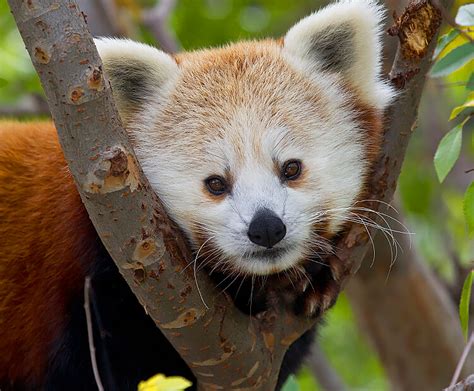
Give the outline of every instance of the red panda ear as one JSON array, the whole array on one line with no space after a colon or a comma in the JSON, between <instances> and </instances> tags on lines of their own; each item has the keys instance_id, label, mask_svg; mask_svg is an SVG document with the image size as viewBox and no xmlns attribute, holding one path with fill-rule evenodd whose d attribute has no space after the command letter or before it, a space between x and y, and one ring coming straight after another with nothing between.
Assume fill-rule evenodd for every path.
<instances>
[{"instance_id":1,"label":"red panda ear","mask_svg":"<svg viewBox=\"0 0 474 391\"><path fill-rule=\"evenodd\" d=\"M94 40L111 85L114 97L121 117L125 124L150 100L156 101L163 97L175 79L179 71L178 65L171 56L151 46L124 39L102 38Z\"/></svg>"},{"instance_id":2,"label":"red panda ear","mask_svg":"<svg viewBox=\"0 0 474 391\"><path fill-rule=\"evenodd\" d=\"M341 0L303 19L288 31L284 39L283 53L289 61L311 78L321 78L321 72L339 73L353 87L357 90L366 103L379 108L384 108L390 101L393 95L391 88L380 79L382 50L381 37L384 16L382 7L374 0Z\"/></svg>"}]
</instances>

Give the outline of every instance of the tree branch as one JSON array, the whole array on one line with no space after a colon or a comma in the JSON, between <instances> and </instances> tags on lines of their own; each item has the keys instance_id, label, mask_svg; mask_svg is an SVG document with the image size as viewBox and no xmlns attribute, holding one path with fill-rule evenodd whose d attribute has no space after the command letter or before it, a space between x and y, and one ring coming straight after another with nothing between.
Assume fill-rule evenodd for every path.
<instances>
[{"instance_id":1,"label":"tree branch","mask_svg":"<svg viewBox=\"0 0 474 391\"><path fill-rule=\"evenodd\" d=\"M10 105L2 105L0 108L0 117L12 117L21 118L27 116L50 116L50 112L46 101L43 97L35 94L31 94L25 96L20 100L14 104Z\"/></svg>"},{"instance_id":2,"label":"tree branch","mask_svg":"<svg viewBox=\"0 0 474 391\"><path fill-rule=\"evenodd\" d=\"M330 391L346 391L347 389L342 380L328 361L324 353L316 342L311 349L311 353L306 362L306 364L323 390Z\"/></svg>"},{"instance_id":3,"label":"tree branch","mask_svg":"<svg viewBox=\"0 0 474 391\"><path fill-rule=\"evenodd\" d=\"M158 3L152 8L143 12L142 15L143 24L148 27L163 51L170 53L175 53L180 50L180 45L177 39L167 27L169 17L176 5L176 0L158 0Z\"/></svg>"},{"instance_id":4,"label":"tree branch","mask_svg":"<svg viewBox=\"0 0 474 391\"><path fill-rule=\"evenodd\" d=\"M274 390L283 356L289 345L317 321L298 318L280 303L255 317L248 317L236 309L229 298L218 293L203 271L197 273L201 291L210 309L204 309L194 284L192 273L182 270L192 257L184 238L168 218L140 168L128 140L113 102L110 86L102 70L102 65L81 13L74 0L57 1L53 0L9 0L11 9L44 88L67 161L94 226L125 279L147 312L194 372L200 388L232 389L237 387L264 390ZM384 150L371 183L371 198L384 201L391 200L414 121L426 73L430 65L435 39L441 18L439 11L428 1L413 1L397 31L402 43L390 77L403 91L391 109L391 119L387 126ZM329 260L337 279L342 283L358 267L368 246L364 227L354 225L340 242L337 256ZM410 37L419 44L414 48Z\"/></svg>"},{"instance_id":5,"label":"tree branch","mask_svg":"<svg viewBox=\"0 0 474 391\"><path fill-rule=\"evenodd\" d=\"M392 388L396 390L440 390L448 385L464 347L464 340L460 326L456 306L450 297L448 292L432 271L419 257L412 247L408 235L398 231L404 222L394 224L401 218L390 209L386 220L393 230L394 244L379 233L374 239L375 261L370 250L358 272L347 285L346 292L361 330L375 349L384 367ZM463 373L466 377L474 368L474 360L468 360ZM396 249L392 249L398 244L401 248L395 261Z\"/></svg>"},{"instance_id":6,"label":"tree branch","mask_svg":"<svg viewBox=\"0 0 474 391\"><path fill-rule=\"evenodd\" d=\"M77 0L77 3L81 11L85 14L89 30L93 36L127 36L127 31L120 24L119 20L120 20L114 0Z\"/></svg>"},{"instance_id":7,"label":"tree branch","mask_svg":"<svg viewBox=\"0 0 474 391\"><path fill-rule=\"evenodd\" d=\"M463 351L460 359L457 366L451 382L450 387L456 386L455 385L459 378L461 374L461 372L466 362L468 356L474 344L474 333L471 333L470 337Z\"/></svg>"},{"instance_id":8,"label":"tree branch","mask_svg":"<svg viewBox=\"0 0 474 391\"><path fill-rule=\"evenodd\" d=\"M474 375L470 376L464 380L456 384L445 389L443 390L446 391L473 391L474 389Z\"/></svg>"}]
</instances>

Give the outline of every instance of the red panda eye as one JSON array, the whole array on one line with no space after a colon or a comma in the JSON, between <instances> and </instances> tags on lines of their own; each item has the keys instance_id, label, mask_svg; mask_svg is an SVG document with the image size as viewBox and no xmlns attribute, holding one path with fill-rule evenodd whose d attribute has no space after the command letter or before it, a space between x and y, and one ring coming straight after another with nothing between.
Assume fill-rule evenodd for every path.
<instances>
[{"instance_id":1,"label":"red panda eye","mask_svg":"<svg viewBox=\"0 0 474 391\"><path fill-rule=\"evenodd\" d=\"M205 180L206 186L210 193L214 195L220 195L226 192L227 190L227 185L225 181L222 177L216 176L211 176Z\"/></svg>"},{"instance_id":2,"label":"red panda eye","mask_svg":"<svg viewBox=\"0 0 474 391\"><path fill-rule=\"evenodd\" d=\"M297 160L290 160L286 162L285 162L282 169L282 175L285 180L294 180L298 178L301 174L301 165L302 167L301 161Z\"/></svg>"}]
</instances>

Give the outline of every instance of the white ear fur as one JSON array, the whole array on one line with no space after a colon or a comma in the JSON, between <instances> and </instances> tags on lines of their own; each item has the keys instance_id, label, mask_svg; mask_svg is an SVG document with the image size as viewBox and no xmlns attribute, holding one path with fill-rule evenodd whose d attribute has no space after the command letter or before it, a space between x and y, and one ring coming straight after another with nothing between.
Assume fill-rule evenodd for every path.
<instances>
[{"instance_id":1,"label":"white ear fur","mask_svg":"<svg viewBox=\"0 0 474 391\"><path fill-rule=\"evenodd\" d=\"M122 118L126 123L132 115L148 101L153 98L159 97L168 81L172 80L178 73L179 69L177 64L171 56L151 46L125 39L101 38L94 40L107 75L111 83L115 101Z\"/></svg>"},{"instance_id":2,"label":"white ear fur","mask_svg":"<svg viewBox=\"0 0 474 391\"><path fill-rule=\"evenodd\" d=\"M391 87L380 79L382 48L381 38L384 16L383 8L374 0L341 0L303 19L289 30L284 40L283 52L289 60L305 72L310 77L317 77L317 74L325 71L340 73L361 95L365 102L375 107L382 109L387 106L394 95Z\"/></svg>"}]
</instances>

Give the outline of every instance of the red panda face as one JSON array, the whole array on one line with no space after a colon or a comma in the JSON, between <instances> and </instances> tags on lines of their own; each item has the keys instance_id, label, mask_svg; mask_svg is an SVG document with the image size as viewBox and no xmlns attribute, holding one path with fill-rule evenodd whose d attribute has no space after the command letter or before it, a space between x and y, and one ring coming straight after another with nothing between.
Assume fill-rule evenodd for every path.
<instances>
[{"instance_id":1,"label":"red panda face","mask_svg":"<svg viewBox=\"0 0 474 391\"><path fill-rule=\"evenodd\" d=\"M244 274L263 275L290 269L310 257L325 255L329 250L328 239L340 230L344 222L351 219L351 209L361 197L367 176L380 146L380 118L393 92L379 78L379 35L380 9L372 2L343 1L306 18L290 30L283 43L275 41L240 43L219 49L180 54L174 59L152 48L126 41L98 41L98 48L110 77L122 116L135 142L136 151L145 173L171 216L186 233L199 259L210 267Z\"/></svg>"}]
</instances>

